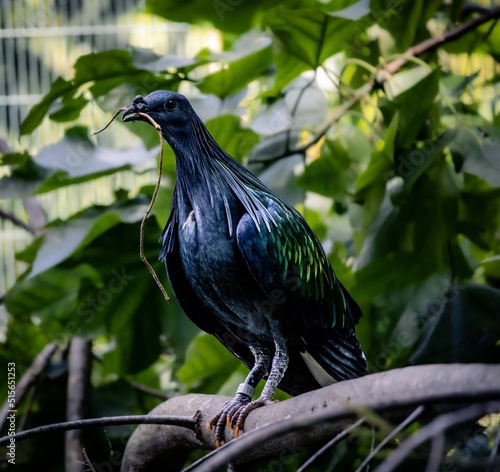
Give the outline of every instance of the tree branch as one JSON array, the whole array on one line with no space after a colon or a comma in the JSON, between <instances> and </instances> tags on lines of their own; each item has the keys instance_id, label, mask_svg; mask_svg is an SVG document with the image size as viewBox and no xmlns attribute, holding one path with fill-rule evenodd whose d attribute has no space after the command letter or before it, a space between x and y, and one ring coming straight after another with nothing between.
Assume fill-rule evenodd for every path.
<instances>
[{"instance_id":1,"label":"tree branch","mask_svg":"<svg viewBox=\"0 0 500 472\"><path fill-rule=\"evenodd\" d=\"M20 403L22 399L31 386L47 366L51 358L57 349L57 343L51 342L45 346L43 350L37 355L31 366L30 366L17 384L15 392L16 396L15 400L16 406ZM7 401L5 401L0 412L0 431L1 431L9 414L9 410L12 409Z\"/></svg>"},{"instance_id":2,"label":"tree branch","mask_svg":"<svg viewBox=\"0 0 500 472\"><path fill-rule=\"evenodd\" d=\"M402 421L419 405L425 405L427 414L450 410L464 404L498 399L500 395L500 365L468 364L414 366L371 375L339 383L255 410L249 416L245 424L245 434L223 446L196 468L197 472L212 470L230 462L247 462L265 458L292 454L318 442L325 442L348 425L348 420L356 417L360 406L382 412L393 421ZM175 414L190 415L201 411L199 427L194 431L168 426L139 426L129 440L123 458L122 471L149 472L164 470L165 464L169 464L170 470L179 470L190 452L197 449L215 449L214 435L208 429L208 422L229 399L223 396L187 395L173 398L154 409L151 414ZM231 431L227 428L226 437L231 438Z\"/></svg>"},{"instance_id":3,"label":"tree branch","mask_svg":"<svg viewBox=\"0 0 500 472\"><path fill-rule=\"evenodd\" d=\"M467 22L455 28L449 30L440 35L426 40L409 48L403 55L404 57L399 58L386 65L377 75L377 82L382 83L408 63L408 57L416 57L432 50L442 45L456 40L485 23L494 19L500 18L500 7L496 7L485 11L482 15Z\"/></svg>"},{"instance_id":4,"label":"tree branch","mask_svg":"<svg viewBox=\"0 0 500 472\"><path fill-rule=\"evenodd\" d=\"M379 466L374 472L392 472L408 455L414 449L425 442L441 434L449 428L455 425L477 418L481 416L499 411L500 407L500 401L498 401L474 404L460 410L441 415L430 423L422 428L397 448L390 457Z\"/></svg>"},{"instance_id":5,"label":"tree branch","mask_svg":"<svg viewBox=\"0 0 500 472\"><path fill-rule=\"evenodd\" d=\"M0 219L6 220L23 229L33 235L35 234L35 232L33 228L15 215L6 211L2 209L0 209Z\"/></svg>"},{"instance_id":6,"label":"tree branch","mask_svg":"<svg viewBox=\"0 0 500 472\"><path fill-rule=\"evenodd\" d=\"M114 417L106 417L72 421L41 426L36 428L17 433L13 436L7 436L0 438L0 447L8 444L13 437L17 443L22 441L51 432L62 431L67 431L98 426L111 426L141 424L174 425L177 427L186 428L190 430L195 430L197 426L196 412L193 416L185 417L187 416L147 415L137 415Z\"/></svg>"},{"instance_id":7,"label":"tree branch","mask_svg":"<svg viewBox=\"0 0 500 472\"><path fill-rule=\"evenodd\" d=\"M70 340L67 393L66 420L71 421L84 419L87 415L87 410L90 381L92 342L76 335ZM66 431L65 436L65 472L84 472L84 457L82 452L85 447L85 443L81 429L80 429Z\"/></svg>"}]
</instances>

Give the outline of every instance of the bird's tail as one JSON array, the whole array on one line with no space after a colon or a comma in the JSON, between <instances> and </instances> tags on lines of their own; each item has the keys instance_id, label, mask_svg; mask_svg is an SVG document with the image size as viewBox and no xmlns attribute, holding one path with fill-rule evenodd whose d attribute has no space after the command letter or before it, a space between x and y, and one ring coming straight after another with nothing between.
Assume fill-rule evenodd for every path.
<instances>
[{"instance_id":1,"label":"bird's tail","mask_svg":"<svg viewBox=\"0 0 500 472\"><path fill-rule=\"evenodd\" d=\"M306 354L302 354L303 358L316 380L323 386L336 382L355 378L368 374L367 362L358 340L354 333L346 334L347 333L328 332L328 339L323 339L319 342L315 342L308 345Z\"/></svg>"}]
</instances>

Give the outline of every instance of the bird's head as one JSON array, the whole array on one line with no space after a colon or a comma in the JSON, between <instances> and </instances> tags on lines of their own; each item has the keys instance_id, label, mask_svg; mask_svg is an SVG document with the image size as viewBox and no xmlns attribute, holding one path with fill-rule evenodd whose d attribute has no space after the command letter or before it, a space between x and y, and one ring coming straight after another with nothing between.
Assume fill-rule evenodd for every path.
<instances>
[{"instance_id":1,"label":"bird's head","mask_svg":"<svg viewBox=\"0 0 500 472\"><path fill-rule=\"evenodd\" d=\"M164 90L160 90L151 93L145 97L139 95L134 98L130 107L125 110L122 115L122 122L144 121L150 123L145 117L138 113L143 113L149 115L155 122L159 124L165 137L176 135L180 132L189 128L187 125L196 115L189 101L183 95L173 92Z\"/></svg>"}]
</instances>

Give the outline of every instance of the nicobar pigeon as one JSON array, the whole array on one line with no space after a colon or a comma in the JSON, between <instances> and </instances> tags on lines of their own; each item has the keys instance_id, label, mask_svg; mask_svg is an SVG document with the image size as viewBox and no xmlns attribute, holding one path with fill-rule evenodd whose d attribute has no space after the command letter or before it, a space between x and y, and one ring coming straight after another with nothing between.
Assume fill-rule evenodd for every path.
<instances>
[{"instance_id":1,"label":"nicobar pigeon","mask_svg":"<svg viewBox=\"0 0 500 472\"><path fill-rule=\"evenodd\" d=\"M160 259L164 261L171 287L183 310L200 329L213 335L249 368L250 372L238 389L235 396L211 421L217 445L223 443L226 423L237 433L243 429L246 417L254 409L271 403L277 387L294 396L335 382L367 375L367 362L355 334L355 326L362 315L360 308L336 276L318 239L300 214L219 146L184 96L170 91L156 91L144 97L137 95L121 117L123 122L148 121L137 112L145 113L161 126L163 136L175 153L177 175L169 219L163 232ZM260 398L253 400L254 389L260 380L268 376Z\"/></svg>"}]
</instances>

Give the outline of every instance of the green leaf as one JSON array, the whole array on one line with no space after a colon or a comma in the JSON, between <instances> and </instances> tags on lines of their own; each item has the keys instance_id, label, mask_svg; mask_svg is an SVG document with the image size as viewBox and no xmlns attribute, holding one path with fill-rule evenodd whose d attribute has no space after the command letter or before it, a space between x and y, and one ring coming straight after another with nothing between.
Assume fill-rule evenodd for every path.
<instances>
[{"instance_id":1,"label":"green leaf","mask_svg":"<svg viewBox=\"0 0 500 472\"><path fill-rule=\"evenodd\" d=\"M433 162L414 184L411 192L402 199L395 201L391 196L390 187L396 183L399 177L390 180L383 199L374 216L370 214L367 218L364 228L365 235L361 252L356 263L358 269L392 254L402 259L406 257L417 262L409 273L400 273L400 278L408 283L425 279L435 272L444 272L450 268L448 243L455 233L458 210L458 194L457 183L454 175L442 156ZM374 212L369 206L365 211Z\"/></svg>"},{"instance_id":2,"label":"green leaf","mask_svg":"<svg viewBox=\"0 0 500 472\"><path fill-rule=\"evenodd\" d=\"M118 202L108 207L94 207L87 209L64 222L58 221L54 222L48 226L41 243L37 240L34 244L39 248L33 262L28 277L33 277L59 264L112 227L122 222L132 223L141 220L145 212L147 205L145 201Z\"/></svg>"},{"instance_id":3,"label":"green leaf","mask_svg":"<svg viewBox=\"0 0 500 472\"><path fill-rule=\"evenodd\" d=\"M456 164L458 168L464 172L475 175L483 179L491 186L500 186L500 164L498 157L500 154L500 140L489 138L480 138L475 130L463 126L456 128L455 138L450 143L450 148Z\"/></svg>"},{"instance_id":4,"label":"green leaf","mask_svg":"<svg viewBox=\"0 0 500 472\"><path fill-rule=\"evenodd\" d=\"M42 148L34 158L26 157L22 164L15 167L10 176L0 179L2 183L0 193L1 197L22 196L34 193L45 193L59 188L94 179L145 164L155 158L159 154L157 149L148 150L142 145L136 148L115 149L96 146L88 139L86 127L75 127L67 130L65 136L58 142Z\"/></svg>"},{"instance_id":5,"label":"green leaf","mask_svg":"<svg viewBox=\"0 0 500 472\"><path fill-rule=\"evenodd\" d=\"M209 2L202 0L190 0L182 2L171 0L147 0L147 5L148 11L172 21L205 25L209 23L221 30L233 33L243 33L252 27L258 25L261 17L266 14L270 8L281 3L279 0L256 0L251 2L240 0L216 0ZM301 4L308 3L315 4L315 0L307 2L303 0Z\"/></svg>"},{"instance_id":6,"label":"green leaf","mask_svg":"<svg viewBox=\"0 0 500 472\"><path fill-rule=\"evenodd\" d=\"M235 93L240 90L263 73L271 64L273 59L270 39L264 36L244 35L235 45L235 52L225 53L211 56L222 63L222 69L217 72L205 76L197 83L197 87L204 93L212 93L221 98L224 98Z\"/></svg>"},{"instance_id":7,"label":"green leaf","mask_svg":"<svg viewBox=\"0 0 500 472\"><path fill-rule=\"evenodd\" d=\"M166 304L161 295L149 272L140 261L134 267L126 266L114 272L114 277L117 282L123 281L122 289L116 295L110 290L111 295L106 300L106 304L97 305L101 310L100 316L106 319L107 328L114 338L116 343L114 349L104 355L105 370L123 375L138 372L145 369L157 359L161 351L160 338L161 332L161 306ZM90 311L92 306L88 300L85 310ZM160 265L155 263L156 270L160 270ZM96 299L99 301L99 291Z\"/></svg>"},{"instance_id":8,"label":"green leaf","mask_svg":"<svg viewBox=\"0 0 500 472\"><path fill-rule=\"evenodd\" d=\"M277 69L277 74L274 89L279 90L305 70L317 68L328 58L346 48L367 26L366 22L358 21L369 12L364 7L366 2L361 0L357 9L352 5L343 10L335 11L328 13L315 9L308 9L296 10L286 9L282 6L270 10L264 19L263 26L270 28L275 38L275 58Z\"/></svg>"},{"instance_id":9,"label":"green leaf","mask_svg":"<svg viewBox=\"0 0 500 472\"><path fill-rule=\"evenodd\" d=\"M437 303L430 303L426 312L414 319L424 334L421 342L410 359L411 364L446 362L490 362L500 356L500 320L498 316L498 308L500 304L500 290L471 283L461 286L452 285L445 298Z\"/></svg>"},{"instance_id":10,"label":"green leaf","mask_svg":"<svg viewBox=\"0 0 500 472\"><path fill-rule=\"evenodd\" d=\"M370 0L371 15L378 23L383 28L390 32L393 38L390 44L390 49L384 53L404 52L411 46L428 38L429 34L426 28L427 21L432 17L436 10L442 3L438 0L433 0L429 1L423 0L405 1L383 0Z\"/></svg>"},{"instance_id":11,"label":"green leaf","mask_svg":"<svg viewBox=\"0 0 500 472\"><path fill-rule=\"evenodd\" d=\"M344 149L341 144L335 141L327 141L320 158L314 160L311 164L307 165L302 175L297 178L297 184L307 190L312 191L331 198L343 200L345 198L348 188L354 181L355 177L349 152Z\"/></svg>"},{"instance_id":12,"label":"green leaf","mask_svg":"<svg viewBox=\"0 0 500 472\"><path fill-rule=\"evenodd\" d=\"M391 106L399 111L399 125L397 141L398 146L402 148L409 148L412 144L419 133L423 125L428 119L428 113L434 102L439 89L439 82L441 74L439 67L433 70L420 66L395 74L384 86L387 95L391 100Z\"/></svg>"},{"instance_id":13,"label":"green leaf","mask_svg":"<svg viewBox=\"0 0 500 472\"><path fill-rule=\"evenodd\" d=\"M213 336L206 334L201 334L193 340L188 349L185 363L182 366L177 373L177 378L189 386L206 379L215 376L223 375L227 377L240 365L240 361L235 357L218 341Z\"/></svg>"},{"instance_id":14,"label":"green leaf","mask_svg":"<svg viewBox=\"0 0 500 472\"><path fill-rule=\"evenodd\" d=\"M498 241L497 233L500 222L500 187L492 188L482 179L471 174L464 174L465 185L460 191L459 212L457 224L457 230L463 234L477 245L486 250L494 250Z\"/></svg>"},{"instance_id":15,"label":"green leaf","mask_svg":"<svg viewBox=\"0 0 500 472\"><path fill-rule=\"evenodd\" d=\"M496 255L496 256L489 257L481 261L480 264L488 275L500 278L500 255Z\"/></svg>"},{"instance_id":16,"label":"green leaf","mask_svg":"<svg viewBox=\"0 0 500 472\"><path fill-rule=\"evenodd\" d=\"M69 325L71 317L75 312L78 304L78 296L84 280L90 281L93 287L97 287L102 283L99 274L93 267L87 264L81 264L69 270L55 267L36 276L19 281L14 286L6 295L5 302L8 311L18 319L35 316L40 319L42 328L57 335L59 341L66 342L72 334L76 334L77 323L73 322Z\"/></svg>"},{"instance_id":17,"label":"green leaf","mask_svg":"<svg viewBox=\"0 0 500 472\"><path fill-rule=\"evenodd\" d=\"M154 90L164 88L169 88L180 80L176 77L161 77L147 70L141 70L133 64L131 52L122 50L108 50L101 52L80 56L74 64L74 77L67 81L61 78L53 82L50 90L37 105L33 106L21 125L20 130L21 135L29 134L35 130L56 101L61 100L55 107L52 118L58 121L65 121L76 118L81 110L88 101L83 95L77 95L80 87L86 84L91 84L89 90L95 98L105 95L112 89L126 83L130 89L130 97L140 93L148 93Z\"/></svg>"},{"instance_id":18,"label":"green leaf","mask_svg":"<svg viewBox=\"0 0 500 472\"><path fill-rule=\"evenodd\" d=\"M207 128L221 148L236 159L241 161L243 157L247 155L255 146L259 140L259 136L253 131L249 129L245 129L241 127L240 117L232 115L221 115L206 122Z\"/></svg>"},{"instance_id":19,"label":"green leaf","mask_svg":"<svg viewBox=\"0 0 500 472\"><path fill-rule=\"evenodd\" d=\"M29 112L27 117L22 121L20 128L20 134L24 135L32 133L40 124L47 113L50 107L55 101L58 98L66 95L70 93L75 93L79 86L71 81L67 81L59 77L51 84L49 92L44 96L40 102L32 107Z\"/></svg>"},{"instance_id":20,"label":"green leaf","mask_svg":"<svg viewBox=\"0 0 500 472\"><path fill-rule=\"evenodd\" d=\"M136 48L132 48L132 64L139 69L157 73L162 72L166 72L174 70L179 71L179 70L186 71L200 64L200 60L197 58L193 58L165 55L157 55L152 49Z\"/></svg>"},{"instance_id":21,"label":"green leaf","mask_svg":"<svg viewBox=\"0 0 500 472\"><path fill-rule=\"evenodd\" d=\"M392 118L386 132L382 150L372 152L368 166L359 176L356 182L356 193L359 198L365 189L373 185L385 185L386 181L394 174L393 166L395 143L399 122L399 114L397 111Z\"/></svg>"}]
</instances>

